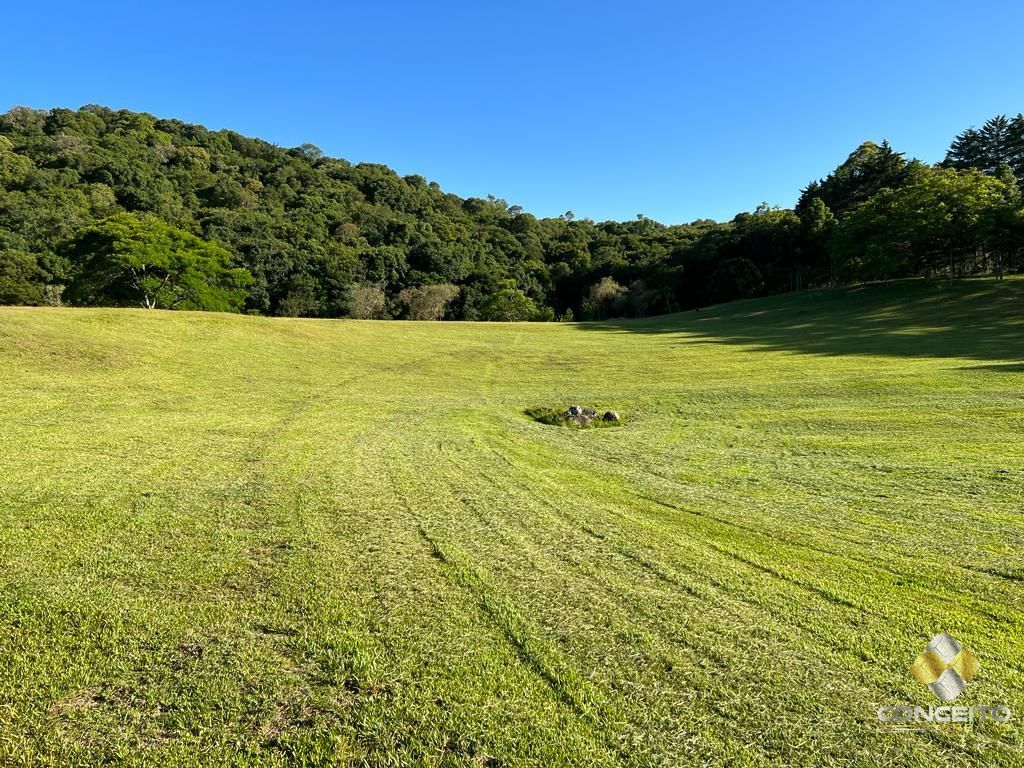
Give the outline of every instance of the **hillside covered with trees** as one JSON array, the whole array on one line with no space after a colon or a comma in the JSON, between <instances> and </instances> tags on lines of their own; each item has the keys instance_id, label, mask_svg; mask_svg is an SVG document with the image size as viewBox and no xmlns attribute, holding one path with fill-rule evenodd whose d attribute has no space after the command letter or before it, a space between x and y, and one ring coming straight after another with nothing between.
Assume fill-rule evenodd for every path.
<instances>
[{"instance_id":1,"label":"hillside covered with trees","mask_svg":"<svg viewBox=\"0 0 1024 768\"><path fill-rule=\"evenodd\" d=\"M956 137L944 162L934 166L906 158L885 143L864 143L828 176L807 186L793 210L763 206L723 223L704 220L670 227L639 215L635 221L598 223L571 215L540 219L500 199L461 198L416 175L400 176L387 167L327 157L312 144L288 150L263 141L144 114L89 105L79 110L15 108L0 117L0 304L71 304L226 310L290 316L437 319L532 320L650 315L739 298L842 283L913 276L1000 274L1024 270L1024 116L997 117Z\"/></svg>"}]
</instances>

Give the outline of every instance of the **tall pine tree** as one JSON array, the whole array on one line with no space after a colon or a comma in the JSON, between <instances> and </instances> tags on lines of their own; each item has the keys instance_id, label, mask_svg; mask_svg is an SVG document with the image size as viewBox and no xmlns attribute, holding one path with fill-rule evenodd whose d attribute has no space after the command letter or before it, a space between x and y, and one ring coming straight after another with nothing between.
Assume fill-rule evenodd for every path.
<instances>
[{"instance_id":1,"label":"tall pine tree","mask_svg":"<svg viewBox=\"0 0 1024 768\"><path fill-rule=\"evenodd\" d=\"M1008 166L1013 172L1019 182L1024 182L1024 114L1019 114L1013 118L1008 118L1004 115L998 115L987 120L981 129L969 128L956 137L946 155L943 165L960 169L974 168L991 175L996 175L1001 167Z\"/></svg>"}]
</instances>

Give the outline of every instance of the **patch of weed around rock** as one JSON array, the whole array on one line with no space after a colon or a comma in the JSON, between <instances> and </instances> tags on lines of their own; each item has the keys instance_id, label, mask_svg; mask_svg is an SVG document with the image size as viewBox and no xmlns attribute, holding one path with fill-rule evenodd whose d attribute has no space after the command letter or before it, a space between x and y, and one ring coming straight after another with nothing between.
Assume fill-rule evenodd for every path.
<instances>
[{"instance_id":1,"label":"patch of weed around rock","mask_svg":"<svg viewBox=\"0 0 1024 768\"><path fill-rule=\"evenodd\" d=\"M529 408L524 411L526 415L543 424L581 429L590 428L621 427L625 422L621 415L613 411L606 411L605 414L614 414L614 418L608 418L589 409L579 409L575 406L568 409L559 409L548 407L541 407ZM581 413L572 413L573 408L577 408Z\"/></svg>"}]
</instances>

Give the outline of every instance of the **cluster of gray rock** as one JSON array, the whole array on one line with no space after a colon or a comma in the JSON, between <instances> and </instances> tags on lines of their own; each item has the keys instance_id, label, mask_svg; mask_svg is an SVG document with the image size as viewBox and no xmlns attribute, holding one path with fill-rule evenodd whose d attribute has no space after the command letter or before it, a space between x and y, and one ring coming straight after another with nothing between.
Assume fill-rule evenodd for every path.
<instances>
[{"instance_id":1,"label":"cluster of gray rock","mask_svg":"<svg viewBox=\"0 0 1024 768\"><path fill-rule=\"evenodd\" d=\"M571 422L584 427L599 416L593 408L576 405L570 405L564 414L565 418ZM616 411L608 410L600 418L606 422L616 422L620 421L620 416Z\"/></svg>"}]
</instances>

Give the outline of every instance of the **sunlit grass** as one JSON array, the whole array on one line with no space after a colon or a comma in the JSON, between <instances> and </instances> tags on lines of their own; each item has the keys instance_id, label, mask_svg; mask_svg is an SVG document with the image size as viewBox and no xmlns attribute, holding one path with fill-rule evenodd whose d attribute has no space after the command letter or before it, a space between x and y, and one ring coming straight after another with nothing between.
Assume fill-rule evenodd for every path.
<instances>
[{"instance_id":1,"label":"sunlit grass","mask_svg":"<svg viewBox=\"0 0 1024 768\"><path fill-rule=\"evenodd\" d=\"M982 670L957 704L1009 703L1024 717L1024 476L1021 282L910 284L746 302L656 320L580 325L322 321L116 310L0 309L0 764L25 765L566 765L1019 765L1024 758L1020 724L953 727L930 733L880 733L875 713L881 705L939 703L906 670L934 633L948 631L979 656ZM617 429L562 429L535 422L524 411L573 403L616 409L627 422Z\"/></svg>"}]
</instances>

